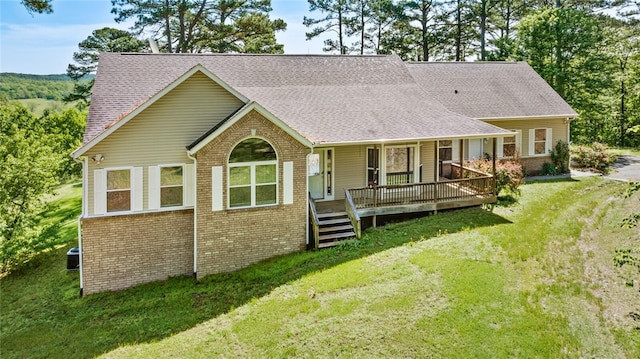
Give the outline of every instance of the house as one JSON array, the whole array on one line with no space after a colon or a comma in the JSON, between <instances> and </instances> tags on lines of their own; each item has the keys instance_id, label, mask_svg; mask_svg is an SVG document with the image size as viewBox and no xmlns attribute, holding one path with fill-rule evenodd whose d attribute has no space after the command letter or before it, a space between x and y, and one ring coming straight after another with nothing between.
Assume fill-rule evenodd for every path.
<instances>
[{"instance_id":1,"label":"house","mask_svg":"<svg viewBox=\"0 0 640 359\"><path fill-rule=\"evenodd\" d=\"M474 94L485 112L466 113L457 100L474 86L459 87L458 97L434 96L426 70L439 69L404 63L396 56L361 56L103 53L100 57L83 145L72 156L83 162L83 203L80 234L80 291L85 294L118 289L178 275L203 276L214 273L232 271L267 258L308 248L328 246L347 236L360 236L361 218L392 214L469 206L496 201L492 175L465 169L463 159L489 152L494 159L515 140L530 128L552 128L553 139L562 133L545 113L535 114L533 105L523 112L516 111L523 103L505 106L497 96L482 100L485 87ZM549 101L564 102L524 64L503 66L530 73L530 91L513 96L549 96ZM560 123L576 115L566 106L552 118ZM491 64L492 71L500 73L502 64ZM433 84L446 88L450 83L433 80Z\"/></svg>"}]
</instances>

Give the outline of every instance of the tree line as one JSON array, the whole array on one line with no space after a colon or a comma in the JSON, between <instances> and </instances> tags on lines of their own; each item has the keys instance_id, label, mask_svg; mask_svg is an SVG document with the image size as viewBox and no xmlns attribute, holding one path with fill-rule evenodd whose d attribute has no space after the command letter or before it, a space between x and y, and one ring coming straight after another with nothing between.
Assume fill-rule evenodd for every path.
<instances>
[{"instance_id":1,"label":"tree line","mask_svg":"<svg viewBox=\"0 0 640 359\"><path fill-rule=\"evenodd\" d=\"M7 100L28 99L33 99L38 98L42 99L62 101L73 89L73 83L65 74L55 75L38 75L7 73L0 73L0 96Z\"/></svg>"},{"instance_id":2,"label":"tree line","mask_svg":"<svg viewBox=\"0 0 640 359\"><path fill-rule=\"evenodd\" d=\"M632 0L308 0L309 14L300 20L308 27L307 39L324 38L323 52L346 55L367 54L396 54L406 61L527 61L581 116L572 123L572 142L587 143L598 141L617 146L640 146L640 3ZM67 72L70 77L77 80L96 70L98 52L149 52L148 38L153 38L161 52L182 53L284 53L284 47L276 41L275 33L286 30L286 23L280 19L271 19L269 15L272 10L270 0L111 0L116 23L135 18L134 26L128 31L106 28L96 30L81 43ZM76 81L76 88L67 99L89 101L92 81Z\"/></svg>"}]
</instances>

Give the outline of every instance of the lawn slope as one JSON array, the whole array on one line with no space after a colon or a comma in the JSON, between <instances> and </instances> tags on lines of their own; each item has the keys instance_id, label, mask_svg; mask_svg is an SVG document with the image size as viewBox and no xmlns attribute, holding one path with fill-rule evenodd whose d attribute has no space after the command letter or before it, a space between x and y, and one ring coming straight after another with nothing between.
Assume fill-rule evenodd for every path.
<instances>
[{"instance_id":1,"label":"lawn slope","mask_svg":"<svg viewBox=\"0 0 640 359\"><path fill-rule=\"evenodd\" d=\"M29 269L1 280L0 358L27 357L89 358L104 352L106 357L315 357L412 357L537 358L560 357L640 358L640 324L631 313L640 313L640 297L636 269L615 267L613 257L616 247L639 246L639 230L619 227L620 219L636 208L638 198L624 199L625 184L594 178L580 180L525 184L520 204L488 210L475 208L453 211L367 231L362 241L328 250L299 253L261 263L234 273L209 276L196 283L191 278L175 278L118 292L77 298L77 274L64 271L64 249L44 256Z\"/></svg>"}]
</instances>

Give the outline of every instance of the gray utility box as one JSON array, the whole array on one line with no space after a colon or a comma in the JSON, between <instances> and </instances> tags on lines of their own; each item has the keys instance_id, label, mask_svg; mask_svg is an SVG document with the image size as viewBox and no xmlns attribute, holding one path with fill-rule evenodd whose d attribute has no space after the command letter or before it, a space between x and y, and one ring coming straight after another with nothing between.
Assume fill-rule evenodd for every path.
<instances>
[{"instance_id":1,"label":"gray utility box","mask_svg":"<svg viewBox=\"0 0 640 359\"><path fill-rule=\"evenodd\" d=\"M67 253L67 270L72 271L79 270L79 247L75 247L70 249Z\"/></svg>"}]
</instances>

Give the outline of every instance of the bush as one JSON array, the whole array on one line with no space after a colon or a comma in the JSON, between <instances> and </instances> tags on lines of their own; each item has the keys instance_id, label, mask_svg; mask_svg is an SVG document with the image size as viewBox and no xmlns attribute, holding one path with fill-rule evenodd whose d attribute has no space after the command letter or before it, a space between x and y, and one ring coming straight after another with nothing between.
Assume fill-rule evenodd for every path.
<instances>
[{"instance_id":1,"label":"bush","mask_svg":"<svg viewBox=\"0 0 640 359\"><path fill-rule=\"evenodd\" d=\"M569 173L570 155L570 149L568 143L564 141L559 140L555 145L550 154L552 159L553 164L555 168L555 173L548 173L554 175L556 174ZM543 169L544 172L544 166Z\"/></svg>"},{"instance_id":2,"label":"bush","mask_svg":"<svg viewBox=\"0 0 640 359\"><path fill-rule=\"evenodd\" d=\"M541 173L543 175L547 175L554 176L559 174L560 172L555 164L547 162L544 162L543 165Z\"/></svg>"},{"instance_id":3,"label":"bush","mask_svg":"<svg viewBox=\"0 0 640 359\"><path fill-rule=\"evenodd\" d=\"M587 169L602 173L607 173L609 170L609 166L617 160L616 156L608 152L608 148L606 145L596 142L591 145L583 146L578 146L572 149L571 152L573 161L576 167Z\"/></svg>"},{"instance_id":4,"label":"bush","mask_svg":"<svg viewBox=\"0 0 640 359\"><path fill-rule=\"evenodd\" d=\"M496 175L495 175L497 195L504 191L505 191L507 195L520 195L519 188L523 181L525 174L519 158L517 158L510 160L504 160L496 161ZM474 159L466 164L467 166L478 171L491 174L493 169L493 164L490 159L482 158Z\"/></svg>"}]
</instances>

